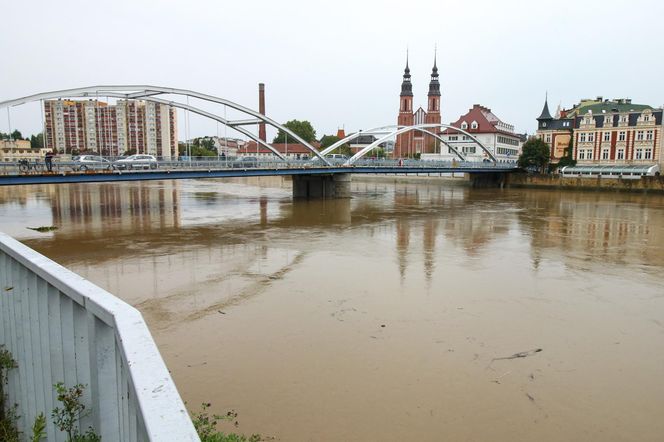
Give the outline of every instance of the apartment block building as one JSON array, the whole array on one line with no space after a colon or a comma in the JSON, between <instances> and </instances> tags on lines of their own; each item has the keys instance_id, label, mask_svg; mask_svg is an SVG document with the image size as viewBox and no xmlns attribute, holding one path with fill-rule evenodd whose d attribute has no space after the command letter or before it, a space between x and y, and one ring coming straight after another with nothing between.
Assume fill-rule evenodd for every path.
<instances>
[{"instance_id":1,"label":"apartment block building","mask_svg":"<svg viewBox=\"0 0 664 442\"><path fill-rule=\"evenodd\" d=\"M96 100L79 101L71 100L46 100L44 104L46 139L46 147L62 153L93 152L103 155L118 156L130 152L153 155L167 159L178 158L177 142L177 111L166 105L138 100L120 100L114 105Z\"/></svg>"}]
</instances>

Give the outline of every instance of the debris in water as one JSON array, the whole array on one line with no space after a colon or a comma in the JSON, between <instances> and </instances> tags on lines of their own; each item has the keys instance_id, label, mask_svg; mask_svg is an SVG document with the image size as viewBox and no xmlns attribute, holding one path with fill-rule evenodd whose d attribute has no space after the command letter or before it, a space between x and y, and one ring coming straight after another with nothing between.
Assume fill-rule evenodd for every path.
<instances>
[{"instance_id":1,"label":"debris in water","mask_svg":"<svg viewBox=\"0 0 664 442\"><path fill-rule=\"evenodd\" d=\"M225 315L226 313L220 310L218 310L218 313Z\"/></svg>"},{"instance_id":2,"label":"debris in water","mask_svg":"<svg viewBox=\"0 0 664 442\"><path fill-rule=\"evenodd\" d=\"M14 287L12 286L10 287L5 287L4 289L5 291L9 291L13 290Z\"/></svg>"},{"instance_id":3,"label":"debris in water","mask_svg":"<svg viewBox=\"0 0 664 442\"><path fill-rule=\"evenodd\" d=\"M28 229L40 232L42 233L47 232L53 231L58 229L58 227L54 226L40 226L40 227L33 228L35 227L27 227Z\"/></svg>"},{"instance_id":4,"label":"debris in water","mask_svg":"<svg viewBox=\"0 0 664 442\"><path fill-rule=\"evenodd\" d=\"M528 393L526 393L526 395L530 401L535 402L535 398Z\"/></svg>"}]
</instances>

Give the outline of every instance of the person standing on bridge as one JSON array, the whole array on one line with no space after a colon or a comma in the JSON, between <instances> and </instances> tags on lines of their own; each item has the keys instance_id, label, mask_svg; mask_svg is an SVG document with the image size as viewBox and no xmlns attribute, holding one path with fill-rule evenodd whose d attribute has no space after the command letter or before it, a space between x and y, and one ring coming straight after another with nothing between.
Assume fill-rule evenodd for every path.
<instances>
[{"instance_id":1,"label":"person standing on bridge","mask_svg":"<svg viewBox=\"0 0 664 442\"><path fill-rule=\"evenodd\" d=\"M51 151L49 150L45 155L45 162L48 172L52 172L52 163L54 155L53 151Z\"/></svg>"}]
</instances>

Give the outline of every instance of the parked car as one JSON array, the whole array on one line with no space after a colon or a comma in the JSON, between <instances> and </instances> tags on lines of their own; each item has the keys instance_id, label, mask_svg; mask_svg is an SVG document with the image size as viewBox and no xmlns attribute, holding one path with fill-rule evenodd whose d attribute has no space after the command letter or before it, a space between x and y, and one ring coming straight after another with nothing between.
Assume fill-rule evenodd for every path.
<instances>
[{"instance_id":1,"label":"parked car","mask_svg":"<svg viewBox=\"0 0 664 442\"><path fill-rule=\"evenodd\" d=\"M157 159L153 155L138 154L132 155L122 159L115 161L114 165L118 169L156 169L158 165Z\"/></svg>"},{"instance_id":2,"label":"parked car","mask_svg":"<svg viewBox=\"0 0 664 442\"><path fill-rule=\"evenodd\" d=\"M254 168L258 167L258 160L256 157L246 156L236 160L231 163L232 164L232 168Z\"/></svg>"},{"instance_id":3,"label":"parked car","mask_svg":"<svg viewBox=\"0 0 664 442\"><path fill-rule=\"evenodd\" d=\"M110 161L99 156L91 155L81 155L72 157L72 161L73 163L72 168L77 171L98 170L110 170L114 168L114 165Z\"/></svg>"}]
</instances>

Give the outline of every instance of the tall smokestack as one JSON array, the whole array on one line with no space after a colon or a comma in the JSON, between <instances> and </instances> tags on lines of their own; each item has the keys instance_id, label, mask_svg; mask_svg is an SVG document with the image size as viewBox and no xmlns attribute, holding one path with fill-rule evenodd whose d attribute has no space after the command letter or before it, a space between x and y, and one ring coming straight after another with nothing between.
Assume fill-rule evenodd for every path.
<instances>
[{"instance_id":1,"label":"tall smokestack","mask_svg":"<svg viewBox=\"0 0 664 442\"><path fill-rule=\"evenodd\" d=\"M264 83L259 83L259 113L265 116L265 87ZM259 137L262 141L266 141L266 128L265 123L259 123Z\"/></svg>"}]
</instances>

